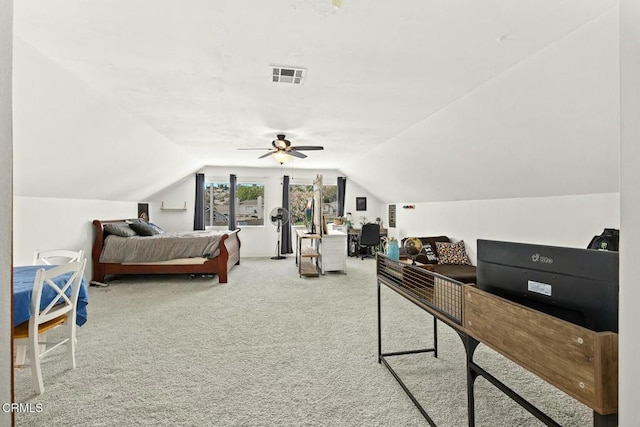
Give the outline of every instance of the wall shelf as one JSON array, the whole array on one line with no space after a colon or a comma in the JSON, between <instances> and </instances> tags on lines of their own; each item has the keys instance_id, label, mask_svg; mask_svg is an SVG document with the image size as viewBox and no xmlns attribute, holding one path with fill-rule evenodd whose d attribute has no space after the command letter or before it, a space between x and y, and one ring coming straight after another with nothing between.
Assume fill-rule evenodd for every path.
<instances>
[{"instance_id":1,"label":"wall shelf","mask_svg":"<svg viewBox=\"0 0 640 427\"><path fill-rule=\"evenodd\" d=\"M182 211L187 210L187 205L185 201L184 204L182 207L169 207L165 206L164 202L162 202L161 205L160 209L162 210L169 211Z\"/></svg>"}]
</instances>

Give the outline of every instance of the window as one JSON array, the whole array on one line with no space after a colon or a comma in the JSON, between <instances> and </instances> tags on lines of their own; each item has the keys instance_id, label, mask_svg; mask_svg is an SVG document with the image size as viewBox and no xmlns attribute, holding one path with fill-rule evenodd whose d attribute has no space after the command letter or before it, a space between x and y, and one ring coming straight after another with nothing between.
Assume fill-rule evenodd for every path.
<instances>
[{"instance_id":1,"label":"window","mask_svg":"<svg viewBox=\"0 0 640 427\"><path fill-rule=\"evenodd\" d=\"M223 183L211 182L205 182L205 189L204 201L205 207L205 226L228 226L229 222L229 216L230 184L227 182Z\"/></svg>"},{"instance_id":2,"label":"window","mask_svg":"<svg viewBox=\"0 0 640 427\"><path fill-rule=\"evenodd\" d=\"M323 185L322 196L323 200L322 213L327 219L331 223L337 214L337 185Z\"/></svg>"},{"instance_id":3,"label":"window","mask_svg":"<svg viewBox=\"0 0 640 427\"><path fill-rule=\"evenodd\" d=\"M264 184L250 183L242 183L237 185L237 199L238 207L236 211L236 219L238 225L247 226L264 225ZM229 182L205 182L205 226L229 226L229 221L230 186Z\"/></svg>"},{"instance_id":4,"label":"window","mask_svg":"<svg viewBox=\"0 0 640 427\"><path fill-rule=\"evenodd\" d=\"M236 216L238 226L259 226L264 225L264 184L256 183L239 183L237 187L238 204Z\"/></svg>"},{"instance_id":5,"label":"window","mask_svg":"<svg viewBox=\"0 0 640 427\"><path fill-rule=\"evenodd\" d=\"M309 202L313 197L313 185L290 185L290 197L289 199L291 220L293 225L304 225L310 228L310 224L306 216L305 211Z\"/></svg>"},{"instance_id":6,"label":"window","mask_svg":"<svg viewBox=\"0 0 640 427\"><path fill-rule=\"evenodd\" d=\"M313 199L313 185L290 185L290 212L293 225L304 225L310 228L310 224L305 213L310 200ZM324 185L322 195L322 215L326 216L327 219L330 223L336 215L337 211L337 185Z\"/></svg>"}]
</instances>

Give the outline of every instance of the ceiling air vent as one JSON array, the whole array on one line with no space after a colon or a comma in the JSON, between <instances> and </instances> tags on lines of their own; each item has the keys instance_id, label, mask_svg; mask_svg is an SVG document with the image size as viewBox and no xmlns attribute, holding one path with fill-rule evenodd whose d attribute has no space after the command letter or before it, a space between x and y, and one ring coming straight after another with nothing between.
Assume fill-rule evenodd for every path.
<instances>
[{"instance_id":1,"label":"ceiling air vent","mask_svg":"<svg viewBox=\"0 0 640 427\"><path fill-rule=\"evenodd\" d=\"M276 66L271 66L272 73L271 78L273 83L282 83L303 84L304 80L306 76L306 69L301 68L297 68Z\"/></svg>"}]
</instances>

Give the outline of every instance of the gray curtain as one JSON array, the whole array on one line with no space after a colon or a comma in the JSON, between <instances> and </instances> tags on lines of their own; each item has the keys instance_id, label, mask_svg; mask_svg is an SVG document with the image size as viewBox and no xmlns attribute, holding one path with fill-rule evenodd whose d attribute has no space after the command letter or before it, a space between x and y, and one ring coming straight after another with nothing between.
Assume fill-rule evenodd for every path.
<instances>
[{"instance_id":1,"label":"gray curtain","mask_svg":"<svg viewBox=\"0 0 640 427\"><path fill-rule=\"evenodd\" d=\"M237 176L234 174L230 174L230 187L229 192L230 190L229 209L229 230L234 230L237 228L236 215L236 209L237 201L236 203L237 195Z\"/></svg>"},{"instance_id":2,"label":"gray curtain","mask_svg":"<svg viewBox=\"0 0 640 427\"><path fill-rule=\"evenodd\" d=\"M338 177L337 180L337 216L344 217L345 209L345 203L346 181L346 177Z\"/></svg>"},{"instance_id":3,"label":"gray curtain","mask_svg":"<svg viewBox=\"0 0 640 427\"><path fill-rule=\"evenodd\" d=\"M281 254L289 254L293 253L292 244L292 228L290 220L287 224L283 225L281 229ZM285 175L283 178L283 182L282 189L283 193L282 198L282 208L286 209L287 212L290 212L289 194L289 183L290 181L289 176Z\"/></svg>"},{"instance_id":4,"label":"gray curtain","mask_svg":"<svg viewBox=\"0 0 640 427\"><path fill-rule=\"evenodd\" d=\"M205 230L205 208L204 204L205 182L205 175L201 173L196 173L195 178L195 189L194 226L193 230Z\"/></svg>"}]
</instances>

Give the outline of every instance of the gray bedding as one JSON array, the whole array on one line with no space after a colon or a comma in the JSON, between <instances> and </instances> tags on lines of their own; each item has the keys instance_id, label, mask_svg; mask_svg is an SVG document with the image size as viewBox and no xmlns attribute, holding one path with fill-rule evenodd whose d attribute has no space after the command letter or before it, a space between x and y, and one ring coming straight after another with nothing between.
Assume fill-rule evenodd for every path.
<instances>
[{"instance_id":1,"label":"gray bedding","mask_svg":"<svg viewBox=\"0 0 640 427\"><path fill-rule=\"evenodd\" d=\"M167 261L173 259L199 257L214 258L219 254L219 242L224 232L212 231L194 231L192 232L167 232L152 236L144 236L122 237L110 234L105 239L104 247L100 259L100 263L127 263Z\"/></svg>"}]
</instances>

